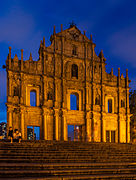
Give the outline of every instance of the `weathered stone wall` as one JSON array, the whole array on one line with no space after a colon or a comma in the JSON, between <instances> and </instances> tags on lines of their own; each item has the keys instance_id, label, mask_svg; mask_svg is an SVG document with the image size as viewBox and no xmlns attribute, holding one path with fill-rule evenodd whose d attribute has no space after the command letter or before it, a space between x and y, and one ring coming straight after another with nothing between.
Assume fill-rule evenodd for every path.
<instances>
[{"instance_id":1,"label":"weathered stone wall","mask_svg":"<svg viewBox=\"0 0 136 180\"><path fill-rule=\"evenodd\" d=\"M90 40L86 37L85 32L83 35L76 26L63 30L59 33L54 33L51 37L51 45L48 47L45 46L45 39L40 43L39 54L39 58L37 61L33 61L31 53L29 59L30 60L23 60L23 50L21 50L21 60L18 59L17 54L13 59L11 56L11 48L9 48L9 53L6 61L7 79L7 119L8 127L12 125L14 129L17 128L22 132L23 139L27 139L27 126L40 126L40 139L50 140L54 139L59 140L68 140L68 131L67 129L68 125L78 125L82 126L82 138L90 141L94 141L98 142L102 141L106 142L106 131L115 131L115 142L129 142L130 138L130 126L129 97L129 85L128 74L126 71L126 78L122 75L120 75L120 69L118 69L118 76L114 76L112 68L111 73L107 73L105 67L105 59L102 50L98 56L97 56L94 49L96 45L92 42L92 35ZM78 110L70 110L70 94L78 94ZM32 90L36 92L36 107L30 106L30 93ZM77 66L77 77L72 75L72 66L73 64ZM108 113L108 100L112 99L112 112Z\"/></svg>"}]
</instances>

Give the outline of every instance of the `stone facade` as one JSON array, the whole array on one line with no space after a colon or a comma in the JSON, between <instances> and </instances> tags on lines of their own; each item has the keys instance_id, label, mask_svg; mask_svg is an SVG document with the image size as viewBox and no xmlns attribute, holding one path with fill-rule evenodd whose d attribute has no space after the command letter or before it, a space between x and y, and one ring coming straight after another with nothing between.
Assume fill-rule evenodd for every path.
<instances>
[{"instance_id":1,"label":"stone facade","mask_svg":"<svg viewBox=\"0 0 136 180\"><path fill-rule=\"evenodd\" d=\"M45 46L45 38L41 41L39 51L39 58L37 61L33 61L31 53L29 60L23 60L23 50L21 50L21 60L18 59L17 54L13 59L11 56L11 46L9 49L9 53L6 61L7 79L7 126L13 126L13 129L18 129L21 131L23 139L27 139L27 126L36 126L40 127L40 139L49 140L68 140L68 125L78 125L80 128L80 134L83 140L99 142L130 142L130 122L129 99L129 85L128 72L126 69L126 77L120 74L120 69L118 69L118 76L114 76L112 68L111 73L107 73L105 69L106 61L102 50L98 57L95 52L95 45L92 40L92 36L88 39L84 31L83 35L81 32L74 24L64 31L61 25L61 32L57 33L56 34L54 26L54 31L51 37L51 45L48 47ZM72 94L76 96L77 110L71 110L70 95ZM32 91L36 92L36 106L30 106L30 92Z\"/></svg>"}]
</instances>

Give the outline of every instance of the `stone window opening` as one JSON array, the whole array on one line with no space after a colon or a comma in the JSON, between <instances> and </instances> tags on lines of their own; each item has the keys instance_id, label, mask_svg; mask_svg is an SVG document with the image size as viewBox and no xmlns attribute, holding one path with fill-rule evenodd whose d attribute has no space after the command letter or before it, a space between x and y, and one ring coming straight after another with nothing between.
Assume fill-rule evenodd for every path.
<instances>
[{"instance_id":1,"label":"stone window opening","mask_svg":"<svg viewBox=\"0 0 136 180\"><path fill-rule=\"evenodd\" d=\"M72 51L72 54L75 55L77 55L77 48L74 44Z\"/></svg>"},{"instance_id":2,"label":"stone window opening","mask_svg":"<svg viewBox=\"0 0 136 180\"><path fill-rule=\"evenodd\" d=\"M125 103L124 100L121 100L121 107L125 107Z\"/></svg>"},{"instance_id":3,"label":"stone window opening","mask_svg":"<svg viewBox=\"0 0 136 180\"><path fill-rule=\"evenodd\" d=\"M36 104L36 91L35 90L31 90L30 93L30 106L34 106L35 108Z\"/></svg>"},{"instance_id":4,"label":"stone window opening","mask_svg":"<svg viewBox=\"0 0 136 180\"><path fill-rule=\"evenodd\" d=\"M79 97L78 93L71 93L70 96L70 110L79 110Z\"/></svg>"},{"instance_id":5,"label":"stone window opening","mask_svg":"<svg viewBox=\"0 0 136 180\"><path fill-rule=\"evenodd\" d=\"M72 70L71 74L73 78L74 76L77 80L78 78L78 66L75 64L73 64L72 67L71 72Z\"/></svg>"},{"instance_id":6,"label":"stone window opening","mask_svg":"<svg viewBox=\"0 0 136 180\"><path fill-rule=\"evenodd\" d=\"M108 99L108 113L112 113L112 108L113 110L112 105L112 99Z\"/></svg>"}]
</instances>

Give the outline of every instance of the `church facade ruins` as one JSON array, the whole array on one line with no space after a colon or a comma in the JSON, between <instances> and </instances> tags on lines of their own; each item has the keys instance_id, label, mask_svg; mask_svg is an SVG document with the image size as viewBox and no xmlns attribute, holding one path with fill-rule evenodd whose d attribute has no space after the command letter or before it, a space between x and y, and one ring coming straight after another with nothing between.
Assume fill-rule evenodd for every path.
<instances>
[{"instance_id":1,"label":"church facade ruins","mask_svg":"<svg viewBox=\"0 0 136 180\"><path fill-rule=\"evenodd\" d=\"M126 77L120 74L120 69L118 69L118 76L115 76L112 69L110 73L106 73L105 62L106 61L102 50L98 57L95 52L95 45L92 40L92 36L87 38L86 34L81 32L75 25L71 25L68 29L64 30L62 26L60 32L56 34L54 26L54 31L51 37L51 46L46 47L45 42L45 38L41 41L39 51L39 58L37 61L33 61L31 53L29 60L23 60L23 50L21 50L21 59L19 60L16 54L12 59L11 46L9 49L9 53L6 61L7 81L7 128L11 126L15 129L19 129L22 134L22 139L30 139L36 136L37 131L39 134L39 139L50 140L63 140L67 141L71 137L70 133L73 133L74 139L96 142L130 142L130 121L129 98L129 85L128 70L126 70ZM74 131L69 130L70 127L74 127ZM78 137L75 137L76 132L78 132Z\"/></svg>"}]
</instances>

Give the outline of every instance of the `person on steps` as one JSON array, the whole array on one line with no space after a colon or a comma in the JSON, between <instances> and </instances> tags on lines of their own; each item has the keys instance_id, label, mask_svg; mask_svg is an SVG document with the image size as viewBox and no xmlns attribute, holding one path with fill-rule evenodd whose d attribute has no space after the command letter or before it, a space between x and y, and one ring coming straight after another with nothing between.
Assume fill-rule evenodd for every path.
<instances>
[{"instance_id":1,"label":"person on steps","mask_svg":"<svg viewBox=\"0 0 136 180\"><path fill-rule=\"evenodd\" d=\"M12 127L9 127L8 138L9 139L11 140L11 143L13 143L13 131Z\"/></svg>"},{"instance_id":2,"label":"person on steps","mask_svg":"<svg viewBox=\"0 0 136 180\"><path fill-rule=\"evenodd\" d=\"M19 129L15 129L15 131L13 135L14 140L15 142L19 142L20 144L21 140L21 133L17 130Z\"/></svg>"}]
</instances>

